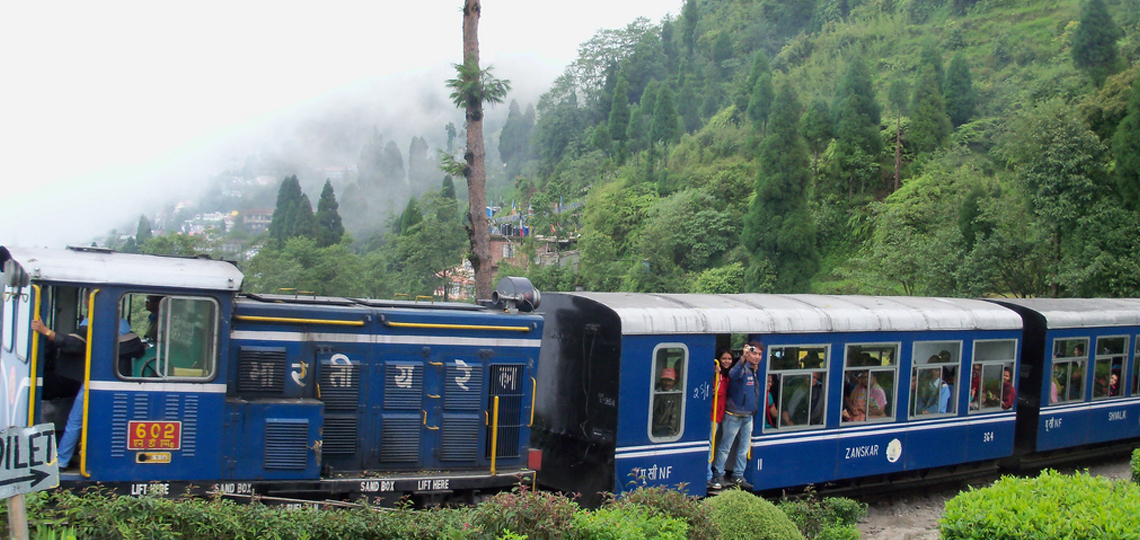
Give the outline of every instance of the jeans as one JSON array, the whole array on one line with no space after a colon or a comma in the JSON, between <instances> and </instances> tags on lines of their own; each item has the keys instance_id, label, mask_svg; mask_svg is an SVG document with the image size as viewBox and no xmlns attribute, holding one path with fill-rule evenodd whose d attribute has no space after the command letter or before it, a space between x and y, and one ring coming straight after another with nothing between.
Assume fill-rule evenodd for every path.
<instances>
[{"instance_id":1,"label":"jeans","mask_svg":"<svg viewBox=\"0 0 1140 540\"><path fill-rule=\"evenodd\" d=\"M706 481L711 481L713 476L713 471L712 467L717 447L712 444L719 439L723 439L723 432L719 429L720 425L716 422L711 422L710 441L710 446L707 469Z\"/></svg>"},{"instance_id":2,"label":"jeans","mask_svg":"<svg viewBox=\"0 0 1140 540\"><path fill-rule=\"evenodd\" d=\"M746 458L751 442L753 416L743 417L726 414L722 426L722 437L717 448L716 458L712 468L713 474L723 474L726 460L733 444L740 434L741 440L738 446L733 470L736 476L743 477L746 464Z\"/></svg>"},{"instance_id":3,"label":"jeans","mask_svg":"<svg viewBox=\"0 0 1140 540\"><path fill-rule=\"evenodd\" d=\"M70 411L63 435L59 442L58 448L59 468L65 468L72 457L76 448L82 427L84 399L84 387L81 386Z\"/></svg>"}]
</instances>

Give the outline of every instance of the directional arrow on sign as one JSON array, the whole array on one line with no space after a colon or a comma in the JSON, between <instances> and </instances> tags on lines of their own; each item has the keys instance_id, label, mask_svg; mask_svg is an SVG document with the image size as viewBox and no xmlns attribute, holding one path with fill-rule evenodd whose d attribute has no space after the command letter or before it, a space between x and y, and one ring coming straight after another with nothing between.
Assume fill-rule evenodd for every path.
<instances>
[{"instance_id":1,"label":"directional arrow on sign","mask_svg":"<svg viewBox=\"0 0 1140 540\"><path fill-rule=\"evenodd\" d=\"M30 487L33 488L42 481L52 476L52 472L35 469L30 469L28 476L17 477L0 480L0 486L31 481ZM29 491L36 491L34 488Z\"/></svg>"}]
</instances>

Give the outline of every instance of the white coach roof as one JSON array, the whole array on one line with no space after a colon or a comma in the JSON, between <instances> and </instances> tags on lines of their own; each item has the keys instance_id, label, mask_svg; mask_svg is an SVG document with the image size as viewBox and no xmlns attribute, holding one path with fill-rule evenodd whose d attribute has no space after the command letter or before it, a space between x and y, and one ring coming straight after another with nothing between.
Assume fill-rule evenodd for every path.
<instances>
[{"instance_id":1,"label":"white coach roof","mask_svg":"<svg viewBox=\"0 0 1140 540\"><path fill-rule=\"evenodd\" d=\"M1045 317L1047 328L1065 328L1135 326L1140 325L1140 299L1133 298L1103 299L1059 298L1033 298L1029 299L1002 299L1001 302L1024 307L1037 312Z\"/></svg>"},{"instance_id":2,"label":"white coach roof","mask_svg":"<svg viewBox=\"0 0 1140 540\"><path fill-rule=\"evenodd\" d=\"M114 284L211 290L239 291L243 280L243 273L230 262L203 259L120 253L100 249L74 248L64 249L26 248L3 246L0 250L0 260L6 274L12 271L11 264L17 264L33 280L86 284Z\"/></svg>"},{"instance_id":3,"label":"white coach roof","mask_svg":"<svg viewBox=\"0 0 1140 540\"><path fill-rule=\"evenodd\" d=\"M744 294L730 295L694 294L650 294L577 292L568 294L593 300L613 310L621 318L623 335L717 333L839 332L952 330L1002 330L1021 329L1021 317L1010 309L985 301L951 298Z\"/></svg>"}]
</instances>

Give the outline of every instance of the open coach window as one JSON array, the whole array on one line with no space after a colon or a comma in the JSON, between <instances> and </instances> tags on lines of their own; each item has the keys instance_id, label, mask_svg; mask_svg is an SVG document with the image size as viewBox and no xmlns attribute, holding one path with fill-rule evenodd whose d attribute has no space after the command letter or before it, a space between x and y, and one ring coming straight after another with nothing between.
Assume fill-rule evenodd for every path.
<instances>
[{"instance_id":1,"label":"open coach window","mask_svg":"<svg viewBox=\"0 0 1140 540\"><path fill-rule=\"evenodd\" d=\"M650 404L650 429L651 441L669 441L679 439L682 433L685 395L684 391L687 372L688 350L683 344L660 344L654 349L651 379L652 386Z\"/></svg>"},{"instance_id":2,"label":"open coach window","mask_svg":"<svg viewBox=\"0 0 1140 540\"><path fill-rule=\"evenodd\" d=\"M1078 338L1076 339L1058 339L1054 340L1052 377L1050 383L1050 403L1078 402L1084 400L1084 378L1088 356L1088 338Z\"/></svg>"},{"instance_id":3,"label":"open coach window","mask_svg":"<svg viewBox=\"0 0 1140 540\"><path fill-rule=\"evenodd\" d=\"M141 356L124 361L120 350L119 374L123 378L177 380L205 380L213 378L217 370L218 304L214 299L205 297L172 296L138 293L131 293L124 296L120 304L120 316L130 324L132 330L142 338L147 347Z\"/></svg>"},{"instance_id":4,"label":"open coach window","mask_svg":"<svg viewBox=\"0 0 1140 540\"><path fill-rule=\"evenodd\" d=\"M825 417L828 355L829 347L822 345L801 345L799 346L769 346L768 373L776 379L771 391L777 395L778 413L773 426L779 429L797 427L823 427Z\"/></svg>"},{"instance_id":5,"label":"open coach window","mask_svg":"<svg viewBox=\"0 0 1140 540\"><path fill-rule=\"evenodd\" d=\"M970 402L970 410L987 411L1011 410L1016 398L1014 365L1016 346L1016 340L984 340L974 342L974 355L971 373Z\"/></svg>"},{"instance_id":6,"label":"open coach window","mask_svg":"<svg viewBox=\"0 0 1140 540\"><path fill-rule=\"evenodd\" d=\"M844 422L857 422L890 420L894 418L894 404L898 365L898 344L861 344L847 346L844 375L844 408L841 415Z\"/></svg>"},{"instance_id":7,"label":"open coach window","mask_svg":"<svg viewBox=\"0 0 1140 540\"><path fill-rule=\"evenodd\" d=\"M961 342L953 341L914 342L912 361L911 388L911 417L932 414L952 414L957 412L954 396L957 385L957 367L961 359Z\"/></svg>"},{"instance_id":8,"label":"open coach window","mask_svg":"<svg viewBox=\"0 0 1140 540\"><path fill-rule=\"evenodd\" d=\"M1128 337L1097 337L1097 342L1094 371L1093 399L1101 399L1121 396L1124 385L1124 367L1126 356Z\"/></svg>"}]
</instances>

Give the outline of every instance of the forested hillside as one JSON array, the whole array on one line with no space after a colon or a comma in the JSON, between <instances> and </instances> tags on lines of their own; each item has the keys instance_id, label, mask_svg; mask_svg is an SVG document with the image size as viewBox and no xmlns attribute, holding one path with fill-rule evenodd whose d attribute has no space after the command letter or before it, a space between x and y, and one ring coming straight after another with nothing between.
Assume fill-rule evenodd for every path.
<instances>
[{"instance_id":1,"label":"forested hillside","mask_svg":"<svg viewBox=\"0 0 1140 540\"><path fill-rule=\"evenodd\" d=\"M540 100L529 154L507 160L518 173L507 198L532 202L564 231L579 231L580 268L529 270L540 288L674 292L796 292L946 295L1140 295L1140 92L1136 91L1140 3L1135 0L1037 1L893 0L687 0L679 18L654 24L641 19L620 30L603 31L581 47L580 57ZM576 215L552 214L552 201L584 201Z\"/></svg>"},{"instance_id":2,"label":"forested hillside","mask_svg":"<svg viewBox=\"0 0 1140 540\"><path fill-rule=\"evenodd\" d=\"M578 58L536 104L510 102L505 122L489 123L489 200L525 215L529 229L559 238L561 249L579 250L578 266L500 267L500 274L528 275L542 290L686 292L800 292L939 295L1140 296L1140 70L1140 0L686 0L679 16L655 23L641 18L621 29L602 30L581 46ZM279 211L261 250L247 264L250 291L291 287L323 294L370 295L431 294L463 259L463 187L437 171L424 139L412 140L406 175L398 147L376 137L362 149L358 177L341 193L345 225L332 233L311 212ZM365 223L403 192L414 196L400 214L382 223ZM326 182L325 221L337 214L336 196ZM287 193L283 183L277 203L292 209L303 193ZM538 243L532 236L518 240L532 259ZM383 178L408 179L396 190ZM280 225L286 218L311 224ZM449 125L448 151L456 129Z\"/></svg>"}]
</instances>

